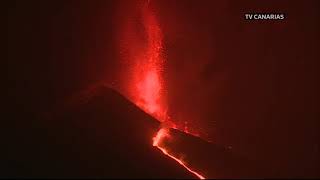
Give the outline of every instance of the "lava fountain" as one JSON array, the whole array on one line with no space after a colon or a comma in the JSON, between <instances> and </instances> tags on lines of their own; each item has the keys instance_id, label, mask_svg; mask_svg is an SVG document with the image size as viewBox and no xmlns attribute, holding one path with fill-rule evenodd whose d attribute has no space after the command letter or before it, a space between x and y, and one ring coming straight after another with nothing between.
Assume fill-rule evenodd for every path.
<instances>
[{"instance_id":1,"label":"lava fountain","mask_svg":"<svg viewBox=\"0 0 320 180\"><path fill-rule=\"evenodd\" d=\"M176 128L176 127L167 114L167 105L165 101L166 97L165 86L163 75L164 71L164 59L162 55L163 47L163 35L155 15L151 9L149 1L146 1L141 10L141 19L144 31L145 42L139 44L140 41L134 41L131 48L134 52L130 55L134 62L131 68L131 79L129 91L132 101L143 110L154 117L161 122L163 126L153 138L153 146L157 147L162 153L176 161L187 170L195 175L200 179L204 179L204 177L187 166L187 164L180 159L171 154L163 143L166 138L170 136L170 128Z\"/></svg>"},{"instance_id":2,"label":"lava fountain","mask_svg":"<svg viewBox=\"0 0 320 180\"><path fill-rule=\"evenodd\" d=\"M164 99L164 81L162 77L163 69L163 59L161 53L163 47L162 42L162 34L154 15L152 13L148 8L148 2L144 8L143 6L142 15L142 19L146 36L146 43L145 47L143 51L137 59L133 69L133 85L132 93L134 96L134 100L138 106L159 120L163 122L166 118L166 111Z\"/></svg>"}]
</instances>

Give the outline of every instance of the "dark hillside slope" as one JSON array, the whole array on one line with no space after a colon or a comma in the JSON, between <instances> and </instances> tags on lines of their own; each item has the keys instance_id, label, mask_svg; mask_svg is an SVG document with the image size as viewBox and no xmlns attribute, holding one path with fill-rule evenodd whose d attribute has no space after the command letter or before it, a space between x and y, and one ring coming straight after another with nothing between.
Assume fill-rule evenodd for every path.
<instances>
[{"instance_id":1,"label":"dark hillside slope","mask_svg":"<svg viewBox=\"0 0 320 180\"><path fill-rule=\"evenodd\" d=\"M145 113L114 90L102 86L76 96L65 106L58 108L60 110L48 114L43 118L37 119L38 123L32 127L27 122L22 126L17 127L11 131L11 137L14 141L7 142L5 158L1 174L2 177L92 177L139 178L194 178L194 176L174 161L161 153L158 149L152 146L152 138L158 130L159 122Z\"/></svg>"}]
</instances>

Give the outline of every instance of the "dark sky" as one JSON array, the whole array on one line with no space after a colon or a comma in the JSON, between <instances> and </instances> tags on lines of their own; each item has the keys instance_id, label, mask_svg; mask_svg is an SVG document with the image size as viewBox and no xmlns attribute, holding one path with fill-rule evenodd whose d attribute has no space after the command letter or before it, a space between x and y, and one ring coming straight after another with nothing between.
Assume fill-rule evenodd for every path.
<instances>
[{"instance_id":1,"label":"dark sky","mask_svg":"<svg viewBox=\"0 0 320 180\"><path fill-rule=\"evenodd\" d=\"M78 90L95 81L102 78L104 72L113 72L112 64L114 60L115 49L113 50L113 33L112 23L113 3L110 1L95 1L91 2L65 1L10 1L9 6L8 29L9 80L10 86L15 93L19 93L18 101L31 100L38 107L43 107L52 103L58 99L70 95L73 91Z\"/></svg>"},{"instance_id":2,"label":"dark sky","mask_svg":"<svg viewBox=\"0 0 320 180\"><path fill-rule=\"evenodd\" d=\"M165 50L167 61L166 65L170 107L170 112L180 120L186 119L195 129L199 130L215 142L224 146L232 146L235 152L251 158L265 161L288 171L293 171L302 167L313 168L319 163L319 76L319 1L229 1L167 0L152 2L156 10L164 35ZM51 108L75 92L101 81L117 83L121 78L117 76L118 66L118 51L117 43L119 30L116 13L126 15L126 11L121 12L121 6L131 7L129 2L99 0L89 1L54 0L44 1L11 1L7 2L8 12L8 61L6 86L8 93L8 105L10 114L24 113L34 116ZM245 21L243 15L248 12L277 12L286 14L286 19L282 21ZM17 124L29 123L13 115L7 120Z\"/></svg>"},{"instance_id":3,"label":"dark sky","mask_svg":"<svg viewBox=\"0 0 320 180\"><path fill-rule=\"evenodd\" d=\"M242 2L228 1L219 2L207 1L161 1L159 11L166 36L169 79L169 95L172 99L172 111L181 115L183 119L187 119L209 134L210 138L220 143L229 144L243 153L253 157L256 155L266 160L277 154L280 160L302 155L304 150L318 151L318 121L318 79L319 75L317 71L319 55L317 51L317 40L319 36L319 19L318 4L314 1L298 2L294 3L290 1L260 1L254 2L246 1ZM250 12L279 12L287 14L286 21L263 21L250 22L243 19L243 14Z\"/></svg>"}]
</instances>

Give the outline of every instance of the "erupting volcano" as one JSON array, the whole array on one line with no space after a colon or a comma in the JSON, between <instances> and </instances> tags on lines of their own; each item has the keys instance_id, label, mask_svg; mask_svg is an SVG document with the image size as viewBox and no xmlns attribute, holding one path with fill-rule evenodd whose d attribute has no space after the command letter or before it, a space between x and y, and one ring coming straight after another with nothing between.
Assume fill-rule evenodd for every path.
<instances>
[{"instance_id":1,"label":"erupting volcano","mask_svg":"<svg viewBox=\"0 0 320 180\"><path fill-rule=\"evenodd\" d=\"M147 1L142 8L141 13L141 18L144 30L144 36L146 40L139 51L135 51L134 58L129 57L133 59L133 66L131 70L131 80L129 84L129 90L132 101L143 110L161 122L163 126L153 138L153 146L157 147L162 153L176 161L187 170L195 175L200 179L204 179L204 177L187 166L185 162L171 154L164 144L162 143L170 134L169 128L177 129L176 125L170 118L167 113L166 95L164 79L163 72L164 74L164 64L165 60L162 55L163 49L163 35L158 22L154 13L151 9L149 0ZM135 45L140 46L135 42Z\"/></svg>"}]
</instances>

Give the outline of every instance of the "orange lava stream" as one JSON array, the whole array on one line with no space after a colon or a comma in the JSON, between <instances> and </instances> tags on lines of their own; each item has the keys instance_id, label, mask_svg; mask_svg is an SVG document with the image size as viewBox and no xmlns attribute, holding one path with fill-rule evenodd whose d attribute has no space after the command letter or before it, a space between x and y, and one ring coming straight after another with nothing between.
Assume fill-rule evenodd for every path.
<instances>
[{"instance_id":1,"label":"orange lava stream","mask_svg":"<svg viewBox=\"0 0 320 180\"><path fill-rule=\"evenodd\" d=\"M155 137L153 139L153 146L155 146L160 150L164 153L162 154L164 154L178 162L181 165L190 172L197 176L200 179L204 179L206 178L195 171L191 169L181 160L170 154L165 148L160 146L160 142L167 136L169 136L168 131L167 129L161 128L157 133Z\"/></svg>"}]
</instances>

